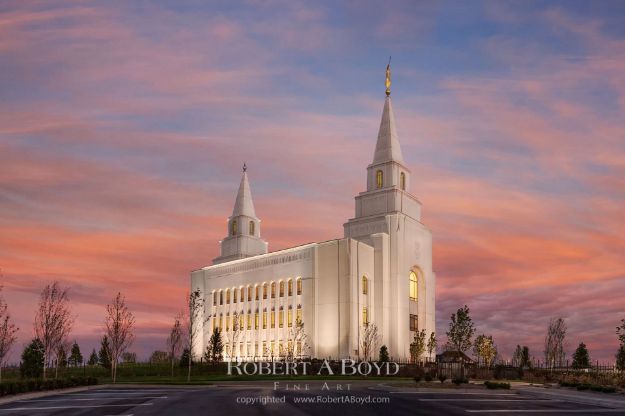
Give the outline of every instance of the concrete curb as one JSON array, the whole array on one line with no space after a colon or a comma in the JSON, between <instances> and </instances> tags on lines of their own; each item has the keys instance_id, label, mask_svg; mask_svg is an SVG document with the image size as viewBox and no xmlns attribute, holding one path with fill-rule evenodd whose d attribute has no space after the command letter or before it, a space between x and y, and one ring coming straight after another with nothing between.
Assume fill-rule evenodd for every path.
<instances>
[{"instance_id":1,"label":"concrete curb","mask_svg":"<svg viewBox=\"0 0 625 416\"><path fill-rule=\"evenodd\" d=\"M60 389L42 391L25 393L20 393L18 394L0 398L0 405L22 400L26 400L50 396L60 394L73 393L96 389L109 386L105 384L106 385L95 385L75 387Z\"/></svg>"}]
</instances>

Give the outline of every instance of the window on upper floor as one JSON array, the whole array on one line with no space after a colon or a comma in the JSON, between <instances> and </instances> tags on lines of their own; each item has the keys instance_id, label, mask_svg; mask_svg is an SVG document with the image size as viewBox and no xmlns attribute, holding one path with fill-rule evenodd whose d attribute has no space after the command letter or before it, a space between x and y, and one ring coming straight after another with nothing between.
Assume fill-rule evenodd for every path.
<instances>
[{"instance_id":1,"label":"window on upper floor","mask_svg":"<svg viewBox=\"0 0 625 416\"><path fill-rule=\"evenodd\" d=\"M303 279L299 278L297 280L297 295L301 295L302 293L302 280Z\"/></svg>"},{"instance_id":2,"label":"window on upper floor","mask_svg":"<svg viewBox=\"0 0 625 416\"><path fill-rule=\"evenodd\" d=\"M381 170L377 170L376 173L376 188L379 189L383 187L383 171Z\"/></svg>"},{"instance_id":3,"label":"window on upper floor","mask_svg":"<svg viewBox=\"0 0 625 416\"><path fill-rule=\"evenodd\" d=\"M367 277L363 275L362 278L362 293L365 295L369 294L368 293L368 281Z\"/></svg>"},{"instance_id":4,"label":"window on upper floor","mask_svg":"<svg viewBox=\"0 0 625 416\"><path fill-rule=\"evenodd\" d=\"M276 284L277 283L273 282L271 284L271 298L275 298L276 292Z\"/></svg>"},{"instance_id":5,"label":"window on upper floor","mask_svg":"<svg viewBox=\"0 0 625 416\"><path fill-rule=\"evenodd\" d=\"M409 325L410 332L411 331L418 331L418 316L416 315L410 314Z\"/></svg>"},{"instance_id":6,"label":"window on upper floor","mask_svg":"<svg viewBox=\"0 0 625 416\"><path fill-rule=\"evenodd\" d=\"M238 294L238 290L239 289L235 288L233 290L233 303L237 303Z\"/></svg>"},{"instance_id":7,"label":"window on upper floor","mask_svg":"<svg viewBox=\"0 0 625 416\"><path fill-rule=\"evenodd\" d=\"M268 286L266 282L264 285L263 283L263 299L267 299Z\"/></svg>"},{"instance_id":8,"label":"window on upper floor","mask_svg":"<svg viewBox=\"0 0 625 416\"><path fill-rule=\"evenodd\" d=\"M228 288L226 291L226 304L229 304L230 302L230 291Z\"/></svg>"},{"instance_id":9,"label":"window on upper floor","mask_svg":"<svg viewBox=\"0 0 625 416\"><path fill-rule=\"evenodd\" d=\"M254 234L255 236L255 225L254 221L249 221L249 234L253 236Z\"/></svg>"},{"instance_id":10,"label":"window on upper floor","mask_svg":"<svg viewBox=\"0 0 625 416\"><path fill-rule=\"evenodd\" d=\"M219 291L219 304L222 305L223 305L223 291Z\"/></svg>"},{"instance_id":11,"label":"window on upper floor","mask_svg":"<svg viewBox=\"0 0 625 416\"><path fill-rule=\"evenodd\" d=\"M252 300L252 290L251 286L248 286L247 289L247 300L250 301Z\"/></svg>"},{"instance_id":12,"label":"window on upper floor","mask_svg":"<svg viewBox=\"0 0 625 416\"><path fill-rule=\"evenodd\" d=\"M406 173L402 172L400 174L400 184L401 190L405 190L406 186L406 184L405 180L406 180L405 174Z\"/></svg>"},{"instance_id":13,"label":"window on upper floor","mask_svg":"<svg viewBox=\"0 0 625 416\"><path fill-rule=\"evenodd\" d=\"M287 284L288 288L288 296L292 296L293 292L293 283L292 279L289 279Z\"/></svg>"},{"instance_id":14,"label":"window on upper floor","mask_svg":"<svg viewBox=\"0 0 625 416\"><path fill-rule=\"evenodd\" d=\"M244 302L245 298L244 294L245 290L245 288L241 287L240 290L240 302Z\"/></svg>"},{"instance_id":15,"label":"window on upper floor","mask_svg":"<svg viewBox=\"0 0 625 416\"><path fill-rule=\"evenodd\" d=\"M281 297L285 296L284 295L285 284L284 281L280 281L279 286L279 296Z\"/></svg>"},{"instance_id":16,"label":"window on upper floor","mask_svg":"<svg viewBox=\"0 0 625 416\"><path fill-rule=\"evenodd\" d=\"M417 301L418 297L418 279L417 275L413 270L410 274L409 281L409 294L410 300Z\"/></svg>"},{"instance_id":17,"label":"window on upper floor","mask_svg":"<svg viewBox=\"0 0 625 416\"><path fill-rule=\"evenodd\" d=\"M217 304L217 299L218 297L217 292L213 292L213 305L216 306Z\"/></svg>"},{"instance_id":18,"label":"window on upper floor","mask_svg":"<svg viewBox=\"0 0 625 416\"><path fill-rule=\"evenodd\" d=\"M231 235L235 235L237 233L238 229L237 220L232 220L231 227Z\"/></svg>"},{"instance_id":19,"label":"window on upper floor","mask_svg":"<svg viewBox=\"0 0 625 416\"><path fill-rule=\"evenodd\" d=\"M367 307L363 307L362 314L362 324L363 326L367 326L369 322L368 317L368 311Z\"/></svg>"}]
</instances>

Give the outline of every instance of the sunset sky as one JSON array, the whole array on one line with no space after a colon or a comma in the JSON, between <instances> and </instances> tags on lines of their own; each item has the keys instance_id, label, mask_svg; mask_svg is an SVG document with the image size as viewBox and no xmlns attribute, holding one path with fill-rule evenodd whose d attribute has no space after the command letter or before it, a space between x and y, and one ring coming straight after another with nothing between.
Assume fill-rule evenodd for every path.
<instances>
[{"instance_id":1,"label":"sunset sky","mask_svg":"<svg viewBox=\"0 0 625 416\"><path fill-rule=\"evenodd\" d=\"M392 54L392 97L404 159L412 171L412 192L423 202L423 222L432 230L437 278L437 332L444 335L452 311L467 303L480 333L492 334L503 358L509 358L516 344L529 345L531 354L542 359L542 344L549 317L563 316L568 324L567 359L581 340L588 345L592 359L612 362L618 345L614 329L625 315L625 3L616 1L512 2L430 2L168 1L15 1L0 2L0 265L4 297L21 330L9 361L14 362L33 335L32 321L42 286L57 279L69 288L76 324L72 334L87 356L103 334L104 306L121 290L137 318L136 341L132 348L142 359L163 345L174 315L183 307L191 270L207 265L217 254L233 206L243 162L247 164L257 214L262 220L262 234L273 251L304 243L343 237L342 223L354 215L353 197L365 188L366 166L371 162L384 99L384 68Z\"/></svg>"}]
</instances>

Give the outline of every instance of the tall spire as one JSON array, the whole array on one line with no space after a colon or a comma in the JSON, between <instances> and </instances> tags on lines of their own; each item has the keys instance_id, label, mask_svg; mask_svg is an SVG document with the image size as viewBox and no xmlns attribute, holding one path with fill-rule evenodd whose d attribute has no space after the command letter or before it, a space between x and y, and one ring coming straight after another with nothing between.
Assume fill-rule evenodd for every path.
<instances>
[{"instance_id":1,"label":"tall spire","mask_svg":"<svg viewBox=\"0 0 625 416\"><path fill-rule=\"evenodd\" d=\"M395 118L392 107L390 96L387 96L385 100L376 146L373 160L373 164L382 163L392 161L403 163L403 158L396 128Z\"/></svg>"},{"instance_id":2,"label":"tall spire","mask_svg":"<svg viewBox=\"0 0 625 416\"><path fill-rule=\"evenodd\" d=\"M247 175L247 167L244 163L243 172L237 195L236 200L232 214L232 217L243 215L250 217L255 217L255 211L254 207L250 188Z\"/></svg>"}]
</instances>

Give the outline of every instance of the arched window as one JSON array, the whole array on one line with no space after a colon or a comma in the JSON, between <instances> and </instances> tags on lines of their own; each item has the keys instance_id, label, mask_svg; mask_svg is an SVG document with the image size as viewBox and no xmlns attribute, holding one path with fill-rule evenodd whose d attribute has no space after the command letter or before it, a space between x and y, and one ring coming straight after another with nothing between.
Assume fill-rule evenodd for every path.
<instances>
[{"instance_id":1,"label":"arched window","mask_svg":"<svg viewBox=\"0 0 625 416\"><path fill-rule=\"evenodd\" d=\"M377 170L376 173L376 188L379 189L383 187L383 174L382 170Z\"/></svg>"},{"instance_id":2,"label":"arched window","mask_svg":"<svg viewBox=\"0 0 625 416\"><path fill-rule=\"evenodd\" d=\"M240 302L244 302L245 298L244 300L244 294L245 290L242 286L240 289Z\"/></svg>"},{"instance_id":3,"label":"arched window","mask_svg":"<svg viewBox=\"0 0 625 416\"><path fill-rule=\"evenodd\" d=\"M363 275L362 278L362 293L365 295L369 294L368 293L368 281L367 277Z\"/></svg>"},{"instance_id":4,"label":"arched window","mask_svg":"<svg viewBox=\"0 0 625 416\"><path fill-rule=\"evenodd\" d=\"M213 305L216 306L217 304L217 292L213 292Z\"/></svg>"},{"instance_id":5,"label":"arched window","mask_svg":"<svg viewBox=\"0 0 625 416\"><path fill-rule=\"evenodd\" d=\"M297 309L296 310L296 323L297 325L301 324L302 320L302 310L301 305L298 305Z\"/></svg>"},{"instance_id":6,"label":"arched window","mask_svg":"<svg viewBox=\"0 0 625 416\"><path fill-rule=\"evenodd\" d=\"M251 235L255 235L255 225L254 221L249 221L249 234Z\"/></svg>"},{"instance_id":7,"label":"arched window","mask_svg":"<svg viewBox=\"0 0 625 416\"><path fill-rule=\"evenodd\" d=\"M288 286L288 296L292 296L293 292L293 284L292 279L289 279L287 284Z\"/></svg>"},{"instance_id":8,"label":"arched window","mask_svg":"<svg viewBox=\"0 0 625 416\"><path fill-rule=\"evenodd\" d=\"M287 313L287 323L288 327L292 327L293 320L292 319L292 306L289 306Z\"/></svg>"},{"instance_id":9,"label":"arched window","mask_svg":"<svg viewBox=\"0 0 625 416\"><path fill-rule=\"evenodd\" d=\"M301 278L298 278L297 281L297 295L301 295L302 293L302 282Z\"/></svg>"},{"instance_id":10,"label":"arched window","mask_svg":"<svg viewBox=\"0 0 625 416\"><path fill-rule=\"evenodd\" d=\"M226 304L229 304L230 302L230 291L228 288L226 291Z\"/></svg>"},{"instance_id":11,"label":"arched window","mask_svg":"<svg viewBox=\"0 0 625 416\"><path fill-rule=\"evenodd\" d=\"M285 284L284 281L280 281L279 286L279 296L281 297L285 296L284 295Z\"/></svg>"},{"instance_id":12,"label":"arched window","mask_svg":"<svg viewBox=\"0 0 625 416\"><path fill-rule=\"evenodd\" d=\"M362 322L363 326L367 326L369 322L368 319L368 311L367 307L363 307L362 316Z\"/></svg>"},{"instance_id":13,"label":"arched window","mask_svg":"<svg viewBox=\"0 0 625 416\"><path fill-rule=\"evenodd\" d=\"M262 327L264 329L268 328L267 327L267 312L265 309L263 312L263 315L262 322L263 320Z\"/></svg>"},{"instance_id":14,"label":"arched window","mask_svg":"<svg viewBox=\"0 0 625 416\"><path fill-rule=\"evenodd\" d=\"M402 190L405 190L406 186L405 179L405 174L406 173L402 172L400 174L400 186Z\"/></svg>"},{"instance_id":15,"label":"arched window","mask_svg":"<svg viewBox=\"0 0 625 416\"><path fill-rule=\"evenodd\" d=\"M247 318L247 330L251 330L251 326L252 316L251 311L248 311Z\"/></svg>"},{"instance_id":16,"label":"arched window","mask_svg":"<svg viewBox=\"0 0 625 416\"><path fill-rule=\"evenodd\" d=\"M270 319L270 324L271 328L275 328L275 310L273 309L271 310Z\"/></svg>"},{"instance_id":17,"label":"arched window","mask_svg":"<svg viewBox=\"0 0 625 416\"><path fill-rule=\"evenodd\" d=\"M236 234L238 230L237 221L235 220L233 220L231 224L231 235L235 235Z\"/></svg>"},{"instance_id":18,"label":"arched window","mask_svg":"<svg viewBox=\"0 0 625 416\"><path fill-rule=\"evenodd\" d=\"M223 305L223 291L220 290L219 293L219 304L222 305Z\"/></svg>"},{"instance_id":19,"label":"arched window","mask_svg":"<svg viewBox=\"0 0 625 416\"><path fill-rule=\"evenodd\" d=\"M277 283L273 282L271 284L271 298L275 298L276 292L276 284Z\"/></svg>"},{"instance_id":20,"label":"arched window","mask_svg":"<svg viewBox=\"0 0 625 416\"><path fill-rule=\"evenodd\" d=\"M222 327L223 321L223 314L220 314L219 319L218 326L220 330L221 330L223 326Z\"/></svg>"},{"instance_id":21,"label":"arched window","mask_svg":"<svg viewBox=\"0 0 625 416\"><path fill-rule=\"evenodd\" d=\"M409 294L410 300L417 301L418 289L418 280L417 275L413 270L410 274L409 290Z\"/></svg>"},{"instance_id":22,"label":"arched window","mask_svg":"<svg viewBox=\"0 0 625 416\"><path fill-rule=\"evenodd\" d=\"M239 289L235 288L233 290L233 303L237 303L238 294L238 290Z\"/></svg>"},{"instance_id":23,"label":"arched window","mask_svg":"<svg viewBox=\"0 0 625 416\"><path fill-rule=\"evenodd\" d=\"M247 289L247 300L250 301L252 300L252 290L251 286L248 286Z\"/></svg>"},{"instance_id":24,"label":"arched window","mask_svg":"<svg viewBox=\"0 0 625 416\"><path fill-rule=\"evenodd\" d=\"M284 321L284 317L283 308L281 307L278 313L279 328L283 328Z\"/></svg>"},{"instance_id":25,"label":"arched window","mask_svg":"<svg viewBox=\"0 0 625 416\"><path fill-rule=\"evenodd\" d=\"M259 314L258 309L255 313L254 318L254 329L257 330L259 329Z\"/></svg>"},{"instance_id":26,"label":"arched window","mask_svg":"<svg viewBox=\"0 0 625 416\"><path fill-rule=\"evenodd\" d=\"M263 283L263 299L267 299L268 286L266 282L264 285Z\"/></svg>"},{"instance_id":27,"label":"arched window","mask_svg":"<svg viewBox=\"0 0 625 416\"><path fill-rule=\"evenodd\" d=\"M226 314L225 331L229 331L230 317L229 313L227 314Z\"/></svg>"}]
</instances>

